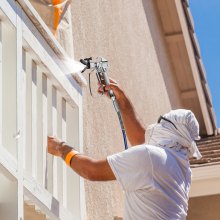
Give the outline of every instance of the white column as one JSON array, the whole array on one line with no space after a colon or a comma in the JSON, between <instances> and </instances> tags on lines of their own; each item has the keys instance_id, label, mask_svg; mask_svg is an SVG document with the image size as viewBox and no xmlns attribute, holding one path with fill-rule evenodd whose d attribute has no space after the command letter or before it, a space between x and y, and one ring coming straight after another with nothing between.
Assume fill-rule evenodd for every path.
<instances>
[{"instance_id":1,"label":"white column","mask_svg":"<svg viewBox=\"0 0 220 220\"><path fill-rule=\"evenodd\" d=\"M53 135L53 131L52 114L52 85L49 79L47 77L47 134L49 135ZM49 154L47 154L46 174L47 175L46 182L46 187L49 192L53 194L53 156Z\"/></svg>"},{"instance_id":2,"label":"white column","mask_svg":"<svg viewBox=\"0 0 220 220\"><path fill-rule=\"evenodd\" d=\"M68 194L67 189L67 167L65 163L63 161L63 205L66 209L67 205L67 192ZM62 140L65 141L66 141L66 128L67 130L66 121L66 100L64 99L62 99Z\"/></svg>"},{"instance_id":3,"label":"white column","mask_svg":"<svg viewBox=\"0 0 220 220\"><path fill-rule=\"evenodd\" d=\"M53 135L56 136L57 136L57 91L55 87L53 85L52 87L52 123ZM58 191L57 178L57 157L53 157L53 168L52 166L53 170L53 196L56 198L58 198L58 193L57 195Z\"/></svg>"},{"instance_id":4,"label":"white column","mask_svg":"<svg viewBox=\"0 0 220 220\"><path fill-rule=\"evenodd\" d=\"M43 73L42 78L42 123L43 141L43 187L46 188L47 178L47 144L48 126L48 114L47 107L48 109L47 101L48 103L47 86L47 78Z\"/></svg>"},{"instance_id":5,"label":"white column","mask_svg":"<svg viewBox=\"0 0 220 220\"><path fill-rule=\"evenodd\" d=\"M35 62L33 60L32 63L32 71L31 69L32 76L32 80L31 84L32 90L32 175L35 179L37 176L37 139L37 82L37 67Z\"/></svg>"},{"instance_id":6,"label":"white column","mask_svg":"<svg viewBox=\"0 0 220 220\"><path fill-rule=\"evenodd\" d=\"M42 186L43 184L43 153L44 155L43 146L43 99L42 90L43 92L42 85L42 80L43 82L42 76L42 72L38 64L37 66L37 179Z\"/></svg>"},{"instance_id":7,"label":"white column","mask_svg":"<svg viewBox=\"0 0 220 220\"><path fill-rule=\"evenodd\" d=\"M23 206L24 202L23 195L23 155L25 140L23 134L25 132L24 128L24 124L23 120L26 116L24 115L25 103L25 85L24 87L25 81L25 77L22 66L23 59L22 58L22 22L21 18L22 14L22 10L18 4L16 4L17 10L17 37L16 41L17 49L17 69L17 102L17 136L15 137L17 141L17 149L18 171L18 216L17 220L23 219Z\"/></svg>"},{"instance_id":8,"label":"white column","mask_svg":"<svg viewBox=\"0 0 220 220\"><path fill-rule=\"evenodd\" d=\"M25 72L26 92L26 99L25 112L26 114L25 119L26 121L25 126L26 130L25 134L26 138L25 145L25 169L31 176L32 172L32 64L32 60L27 51L24 59L25 65Z\"/></svg>"},{"instance_id":9,"label":"white column","mask_svg":"<svg viewBox=\"0 0 220 220\"><path fill-rule=\"evenodd\" d=\"M63 163L62 158L57 158L57 168L56 172L57 178L57 197L60 202L64 201L63 200L63 167ZM58 138L62 139L62 96L60 94L58 90L57 93L57 134Z\"/></svg>"},{"instance_id":10,"label":"white column","mask_svg":"<svg viewBox=\"0 0 220 220\"><path fill-rule=\"evenodd\" d=\"M83 105L82 100L83 102L82 95L79 100L78 119L79 117L78 121L79 125L78 128L79 142L78 140L79 148L80 152L83 153ZM85 194L84 179L80 177L80 214L81 220L82 220L86 219L86 215L85 198Z\"/></svg>"},{"instance_id":11,"label":"white column","mask_svg":"<svg viewBox=\"0 0 220 220\"><path fill-rule=\"evenodd\" d=\"M0 95L1 93L0 98L0 148L2 145L2 93L3 95L2 90L2 73L3 75L2 66L2 23L0 20Z\"/></svg>"},{"instance_id":12,"label":"white column","mask_svg":"<svg viewBox=\"0 0 220 220\"><path fill-rule=\"evenodd\" d=\"M3 145L10 154L17 158L17 149L16 142L15 138L17 130L16 124L17 120L17 108L16 104L17 96L17 81L16 77L17 67L17 46L16 41L17 37L16 33L16 29L10 22L5 20L6 21L2 21L2 64L3 62L2 69L2 94L1 92L2 100L2 141Z\"/></svg>"},{"instance_id":13,"label":"white column","mask_svg":"<svg viewBox=\"0 0 220 220\"><path fill-rule=\"evenodd\" d=\"M69 168L67 168L67 180L68 178L67 185L67 192L68 190L67 198L67 207L76 217L76 219L80 219L80 202L79 204L80 198L80 180L79 175L77 175L74 171ZM77 150L79 150L79 145L78 126L79 126L78 109L77 107L73 109L68 103L66 108L67 114L67 120L66 118L67 124L67 143L74 147Z\"/></svg>"}]
</instances>

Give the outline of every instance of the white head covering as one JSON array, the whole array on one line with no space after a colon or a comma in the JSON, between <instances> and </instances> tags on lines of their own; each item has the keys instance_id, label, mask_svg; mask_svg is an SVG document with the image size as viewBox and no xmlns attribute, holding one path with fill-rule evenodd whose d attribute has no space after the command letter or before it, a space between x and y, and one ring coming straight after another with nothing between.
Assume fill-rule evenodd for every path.
<instances>
[{"instance_id":1,"label":"white head covering","mask_svg":"<svg viewBox=\"0 0 220 220\"><path fill-rule=\"evenodd\" d=\"M189 158L193 157L199 159L202 157L196 145L195 140L200 140L199 131L199 125L197 120L194 114L190 110L180 109L176 109L178 110L173 110L163 116L165 118L171 121L172 123L162 119L160 123L155 124L148 126L151 132L148 144L155 145L155 146L164 147L175 148L175 150L185 152Z\"/></svg>"}]
</instances>

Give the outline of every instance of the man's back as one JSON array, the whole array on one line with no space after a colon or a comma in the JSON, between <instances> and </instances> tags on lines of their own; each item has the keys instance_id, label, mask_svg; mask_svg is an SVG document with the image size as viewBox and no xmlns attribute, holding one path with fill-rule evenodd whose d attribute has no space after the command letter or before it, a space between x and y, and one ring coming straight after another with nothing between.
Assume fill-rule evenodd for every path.
<instances>
[{"instance_id":1,"label":"man's back","mask_svg":"<svg viewBox=\"0 0 220 220\"><path fill-rule=\"evenodd\" d=\"M151 220L162 219L170 220L185 219L186 217L188 206L188 196L191 180L191 173L187 156L180 152L178 152L173 149L157 147L149 145L140 145L123 152L108 157L108 161L117 179L125 191L125 215L124 213L125 220L142 220L147 219Z\"/></svg>"}]
</instances>

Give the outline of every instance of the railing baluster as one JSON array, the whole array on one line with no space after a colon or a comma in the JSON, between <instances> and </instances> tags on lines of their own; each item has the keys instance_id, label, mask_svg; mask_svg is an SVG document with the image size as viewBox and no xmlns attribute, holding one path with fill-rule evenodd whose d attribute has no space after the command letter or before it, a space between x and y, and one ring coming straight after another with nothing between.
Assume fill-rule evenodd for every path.
<instances>
[{"instance_id":1,"label":"railing baluster","mask_svg":"<svg viewBox=\"0 0 220 220\"><path fill-rule=\"evenodd\" d=\"M64 162L62 166L63 168L63 203L64 207L67 207L67 168L65 163ZM66 125L66 106L67 104L65 99L62 99L62 140L65 141L66 141L66 128L67 130Z\"/></svg>"},{"instance_id":2,"label":"railing baluster","mask_svg":"<svg viewBox=\"0 0 220 220\"><path fill-rule=\"evenodd\" d=\"M52 117L53 131L53 135L56 136L57 136L57 91L55 87L53 85L52 90ZM56 199L57 197L57 157L53 157L53 194Z\"/></svg>"},{"instance_id":3,"label":"railing baluster","mask_svg":"<svg viewBox=\"0 0 220 220\"><path fill-rule=\"evenodd\" d=\"M47 104L48 100L47 89L47 78L43 73L42 78L42 121L43 141L43 187L46 188L47 188L46 184L47 176L47 144L48 126L48 117Z\"/></svg>"},{"instance_id":4,"label":"railing baluster","mask_svg":"<svg viewBox=\"0 0 220 220\"><path fill-rule=\"evenodd\" d=\"M67 191L69 192L67 195L67 208L73 212L79 219L80 217L80 202L79 204L80 192L79 188L80 186L80 180L78 175L68 168L67 173L68 182L67 183ZM78 134L78 127L79 123L78 114L78 108L73 109L70 105L67 105L67 142L76 149L78 150L79 143ZM74 197L76 199L71 199Z\"/></svg>"},{"instance_id":5,"label":"railing baluster","mask_svg":"<svg viewBox=\"0 0 220 220\"><path fill-rule=\"evenodd\" d=\"M52 135L53 133L52 113L52 85L49 79L47 79L47 120L48 118L47 125L47 129L48 129L47 133L48 135ZM47 171L46 186L47 190L51 193L53 193L53 156L49 154L47 154Z\"/></svg>"},{"instance_id":6,"label":"railing baluster","mask_svg":"<svg viewBox=\"0 0 220 220\"><path fill-rule=\"evenodd\" d=\"M62 166L63 168L63 162L61 158L57 158L57 171L56 169L57 175L57 194L59 201L62 201L63 199L63 180L62 175L63 177L63 171ZM59 92L57 90L57 134L58 138L62 139L62 98Z\"/></svg>"},{"instance_id":7,"label":"railing baluster","mask_svg":"<svg viewBox=\"0 0 220 220\"><path fill-rule=\"evenodd\" d=\"M34 61L32 61L32 176L36 178L37 170L37 162L36 158L37 154L37 82L37 67Z\"/></svg>"},{"instance_id":8,"label":"railing baluster","mask_svg":"<svg viewBox=\"0 0 220 220\"><path fill-rule=\"evenodd\" d=\"M24 110L23 117L23 137L24 141L23 144L24 142L23 151L23 169L27 168L26 167L26 134L27 136L26 132L27 128L26 130L26 123L27 111L26 104L27 106L26 102L27 88L26 83L27 85L26 78L27 78L26 75L26 52L24 48L22 48L22 68L24 79L22 80L24 80L23 84L24 88L22 89L24 89L24 93L25 105L23 109Z\"/></svg>"},{"instance_id":9,"label":"railing baluster","mask_svg":"<svg viewBox=\"0 0 220 220\"><path fill-rule=\"evenodd\" d=\"M2 22L2 64L3 62L2 69L2 94L1 92L2 98L2 143L9 153L15 157L13 158L17 158L17 146L15 137L17 136L17 104L17 90L16 92L17 84L17 57L16 48L17 50L16 41L16 30L14 26L10 23Z\"/></svg>"},{"instance_id":10,"label":"railing baluster","mask_svg":"<svg viewBox=\"0 0 220 220\"><path fill-rule=\"evenodd\" d=\"M25 77L26 83L26 123L25 128L26 126L26 130L25 153L25 167L26 171L30 174L32 174L32 70L31 63L32 65L32 60L26 51L26 59L24 60L25 64L25 70L24 70L26 73Z\"/></svg>"},{"instance_id":11,"label":"railing baluster","mask_svg":"<svg viewBox=\"0 0 220 220\"><path fill-rule=\"evenodd\" d=\"M42 185L43 183L43 144L43 113L42 115L43 108L42 103L43 105L42 94L42 72L38 65L37 68L37 178Z\"/></svg>"},{"instance_id":12,"label":"railing baluster","mask_svg":"<svg viewBox=\"0 0 220 220\"><path fill-rule=\"evenodd\" d=\"M3 92L2 89L3 91L2 86L2 76L3 72L2 71L2 23L0 20L0 95L1 93L0 98L0 147L2 147L2 96Z\"/></svg>"}]
</instances>

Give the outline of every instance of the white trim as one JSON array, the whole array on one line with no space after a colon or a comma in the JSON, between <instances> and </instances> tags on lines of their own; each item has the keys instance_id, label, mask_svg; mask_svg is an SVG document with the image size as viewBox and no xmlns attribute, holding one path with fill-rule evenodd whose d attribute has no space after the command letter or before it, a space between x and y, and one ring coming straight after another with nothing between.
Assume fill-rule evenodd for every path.
<instances>
[{"instance_id":1,"label":"white trim","mask_svg":"<svg viewBox=\"0 0 220 220\"><path fill-rule=\"evenodd\" d=\"M37 134L36 133L37 137L37 178L39 182L43 185L43 181L44 177L43 178L44 173L43 166L43 161L44 155L42 154L46 153L43 149L43 98L42 91L43 91L42 87L42 83L43 79L42 78L42 74L41 69L38 68L38 66L36 67L37 81L36 79L37 83L37 130L36 128Z\"/></svg>"},{"instance_id":2,"label":"white trim","mask_svg":"<svg viewBox=\"0 0 220 220\"><path fill-rule=\"evenodd\" d=\"M57 91L55 87L53 85L52 88L52 122L53 136L55 136L57 137L57 106ZM56 198L58 198L58 178L57 174L58 166L58 159L57 157L53 157L53 167L52 165L53 171L53 196Z\"/></svg>"},{"instance_id":3,"label":"white trim","mask_svg":"<svg viewBox=\"0 0 220 220\"><path fill-rule=\"evenodd\" d=\"M61 120L62 120L61 124L62 128L62 137L61 137L63 141L66 141L66 132L67 134L66 127L67 129L66 122L66 113L67 115L66 109L66 105L67 105L66 101L62 98L62 107L61 105L62 115L61 113L62 117ZM65 163L62 164L63 172L63 177L62 175L63 181L63 204L66 209L67 206L67 192L68 194L67 189L67 167Z\"/></svg>"},{"instance_id":4,"label":"white trim","mask_svg":"<svg viewBox=\"0 0 220 220\"><path fill-rule=\"evenodd\" d=\"M8 170L8 172L16 178L18 178L18 173L17 166L18 168L17 160L6 150L4 146L0 146L0 165L6 169Z\"/></svg>"},{"instance_id":5,"label":"white trim","mask_svg":"<svg viewBox=\"0 0 220 220\"><path fill-rule=\"evenodd\" d=\"M47 96L48 92L47 83L47 78L43 73L42 75L42 108L43 108L42 112L43 130L43 185L44 189L46 187L47 177L47 143L48 125L48 120L47 103Z\"/></svg>"},{"instance_id":6,"label":"white trim","mask_svg":"<svg viewBox=\"0 0 220 220\"><path fill-rule=\"evenodd\" d=\"M0 94L4 94L1 92L3 91L2 84L3 83L2 80L3 80L2 77L3 72L2 65L2 48L3 50L2 45L2 23L0 20ZM2 103L2 96L0 96L0 147L2 144L2 131L3 133L2 126L3 126L2 123L2 106L3 108Z\"/></svg>"},{"instance_id":7,"label":"white trim","mask_svg":"<svg viewBox=\"0 0 220 220\"><path fill-rule=\"evenodd\" d=\"M220 165L211 165L213 166L200 167L196 168L192 168L192 183L190 191L190 195L191 199L193 197L206 196L211 195L220 194Z\"/></svg>"},{"instance_id":8,"label":"white trim","mask_svg":"<svg viewBox=\"0 0 220 220\"><path fill-rule=\"evenodd\" d=\"M45 73L50 79L56 87L70 104L74 107L78 106L79 93L80 94L82 89L78 86L76 84L74 89L73 86L66 77L63 72L60 68L55 61L56 59L56 55L47 44L40 34L38 32L36 28L32 27L32 25L30 21L27 17L24 17L23 22L24 20L23 27L23 35L26 45L25 44L26 48L30 53L33 49L34 54L32 54L36 63L45 71ZM34 47L31 45L35 45Z\"/></svg>"},{"instance_id":9,"label":"white trim","mask_svg":"<svg viewBox=\"0 0 220 220\"><path fill-rule=\"evenodd\" d=\"M45 70L45 74L49 77L60 91L63 96L69 104L70 103L73 107L78 106L78 99L82 92L80 87L73 79L71 84L70 82L64 74L64 72L67 72L69 68L67 66L65 71L63 71L65 67L64 62L61 70L61 63L59 58L49 46L45 40L38 31L36 27L34 27L30 19L23 12L22 19L22 29L24 41L23 42L26 50L31 50L27 52L33 51L36 54L32 54L36 63L39 65L40 63L42 69ZM0 0L0 7L3 11L7 11L7 15L10 20L15 27L16 25L16 16L14 16L15 10L11 6L6 0ZM4 21L4 14L0 16ZM14 2L10 3L14 6ZM9 0L10 2L13 0Z\"/></svg>"},{"instance_id":10,"label":"white trim","mask_svg":"<svg viewBox=\"0 0 220 220\"><path fill-rule=\"evenodd\" d=\"M192 177L193 181L204 180L214 178L220 178L220 165L214 165L210 166L206 166L202 167L192 168Z\"/></svg>"},{"instance_id":11,"label":"white trim","mask_svg":"<svg viewBox=\"0 0 220 220\"><path fill-rule=\"evenodd\" d=\"M87 219L86 216L86 208L85 203L86 205L85 196L85 191L84 180L81 176L80 179L80 208L81 216L81 220ZM79 116L78 115L79 119L79 148L80 152L83 152L83 108L79 108L78 112ZM80 106L84 105L83 104L82 102L83 100L81 96L79 103L80 101Z\"/></svg>"},{"instance_id":12,"label":"white trim","mask_svg":"<svg viewBox=\"0 0 220 220\"><path fill-rule=\"evenodd\" d=\"M48 118L47 125L47 135L53 135L53 131L52 116L52 85L49 79L47 79L47 120ZM47 153L46 156L47 154L46 168L47 166L46 179L46 188L52 195L53 193L53 156Z\"/></svg>"},{"instance_id":13,"label":"white trim","mask_svg":"<svg viewBox=\"0 0 220 220\"><path fill-rule=\"evenodd\" d=\"M65 67L51 48L50 48L45 40L33 25L28 17L18 5L19 13L16 9L16 2L13 0L0 0L0 9L5 13L0 13L0 17L3 22L8 22L7 16L17 30L17 89L17 126L21 133L21 137L17 139L18 153L18 161L13 157L0 144L0 168L2 172L8 173L18 179L18 187L19 213L18 217L22 218L23 208L23 188L25 195L32 199L34 203L39 205L51 219L74 219L72 214L61 206L57 200L53 198L52 193L56 193L57 187L53 190L53 177L55 177L52 172L52 160L48 160L50 164L47 164L46 155L51 158L47 153L47 136L57 132L56 123L57 117L55 113L52 114L52 85L56 89L57 93L61 94L63 101L65 98L65 106L69 106L74 114L70 118L74 118L77 124L71 124L74 128L74 138L81 151L83 151L83 130L82 94L82 90L78 84L72 79L71 83L63 73ZM43 158L43 172L45 172L46 166L51 169L47 179L50 182L44 190L46 179L43 180L43 186L35 179L38 160L32 164L33 161L27 161L27 164L24 163L25 155L25 148L26 136L35 136L37 131L37 116L36 112L37 106L37 96L39 92L36 87L38 87L38 80L36 85L31 84L31 69L29 64L29 70L24 70L28 66L23 58L25 58L25 54L36 63L37 69L39 67L43 74L47 79L46 81L47 97L43 96L42 101L42 116L45 124L43 124ZM79 210L82 217L79 219L84 219L85 209L84 181L80 179L80 193L78 187L79 182L77 182L77 188L75 188L77 195L77 216ZM30 75L30 100L29 104L31 104L30 113L35 118L30 118L33 122L29 129L29 134L26 128L26 98L27 92L25 75ZM41 152L37 150L37 142L34 138L32 142L35 147L32 152L26 152L30 156L32 154L32 160L36 160L36 152ZM67 198L74 199L68 194L66 186L62 189L64 190L63 204L67 206ZM66 139L67 132L66 130L67 126L66 122L62 121L62 138ZM63 164L63 184L67 185L66 173L68 168ZM27 174L23 174L23 168L24 164L26 169L34 169L34 172ZM58 207L59 213L52 206L53 200ZM22 62L27 66L22 69ZM24 3L30 4L27 0L23 0ZM27 51L24 53L22 50L22 46ZM78 192L80 195L80 201L78 201ZM27 147L31 148L31 142ZM73 177L70 181L75 181ZM18 13L17 18L16 22L16 13Z\"/></svg>"},{"instance_id":14,"label":"white trim","mask_svg":"<svg viewBox=\"0 0 220 220\"><path fill-rule=\"evenodd\" d=\"M175 0L177 11L179 15L179 18L185 41L186 48L187 50L192 71L195 84L197 91L200 104L203 116L203 117L207 132L208 135L212 135L214 131L213 128L211 121L205 98L204 90L203 90L201 82L197 64L194 53L192 42L190 36L189 29L188 31L187 23L183 8L182 1L176 0Z\"/></svg>"},{"instance_id":15,"label":"white trim","mask_svg":"<svg viewBox=\"0 0 220 220\"><path fill-rule=\"evenodd\" d=\"M31 122L32 127L31 132L32 130L32 147L31 145L32 151L32 160L31 158L32 166L32 176L36 178L37 176L37 162L39 162L35 159L37 155L37 66L33 60L31 62L31 89L32 93L31 94L32 96L31 101L32 99L31 106L32 104L31 110L32 108L32 118L31 116L32 124ZM29 145L28 147L30 147Z\"/></svg>"},{"instance_id":16,"label":"white trim","mask_svg":"<svg viewBox=\"0 0 220 220\"><path fill-rule=\"evenodd\" d=\"M60 58L64 58L69 57L51 32L50 30L39 15L32 5L28 0L17 0L23 9L31 19L32 21L38 29L39 32L43 35L47 42ZM75 79L80 85L81 86L86 86L86 80L82 74L78 72L77 73L73 73L73 76Z\"/></svg>"},{"instance_id":17,"label":"white trim","mask_svg":"<svg viewBox=\"0 0 220 220\"><path fill-rule=\"evenodd\" d=\"M23 136L21 134L22 131L24 131L24 123L23 119L24 115L23 113L25 108L25 104L24 83L24 73L22 69L22 61L23 63L22 54L22 24L21 20L22 16L22 11L19 5L17 3L16 6L16 11L17 15L16 22L17 22L16 27L17 31L16 32L17 38L16 36L17 52L16 50L17 56L17 66L16 70L17 74L17 132L19 132L20 134L20 138L18 135L16 140L17 148L18 178L18 198L17 196L18 202L18 217L17 215L18 220L23 219L24 217L24 213L23 186L23 153L25 140Z\"/></svg>"},{"instance_id":18,"label":"white trim","mask_svg":"<svg viewBox=\"0 0 220 220\"><path fill-rule=\"evenodd\" d=\"M57 171L56 169L57 177L57 196L58 200L63 202L63 193L64 189L63 184L63 163L62 158L57 158ZM57 136L63 140L62 137L62 97L59 92L58 94L57 92Z\"/></svg>"},{"instance_id":19,"label":"white trim","mask_svg":"<svg viewBox=\"0 0 220 220\"><path fill-rule=\"evenodd\" d=\"M28 175L24 173L24 194L36 204L37 204L44 213L54 220L72 220L74 219L71 213L60 204L47 190L43 189L41 185L34 179Z\"/></svg>"},{"instance_id":20,"label":"white trim","mask_svg":"<svg viewBox=\"0 0 220 220\"><path fill-rule=\"evenodd\" d=\"M0 15L1 20L5 21L3 20L5 20L5 16L7 16L7 18L11 21L14 26L16 26L16 6L12 0L7 0L9 1L3 0L1 0L0 3L0 9L2 9L3 13L2 14L0 10ZM7 12L6 15L4 12ZM11 4L8 3L11 2Z\"/></svg>"}]
</instances>

